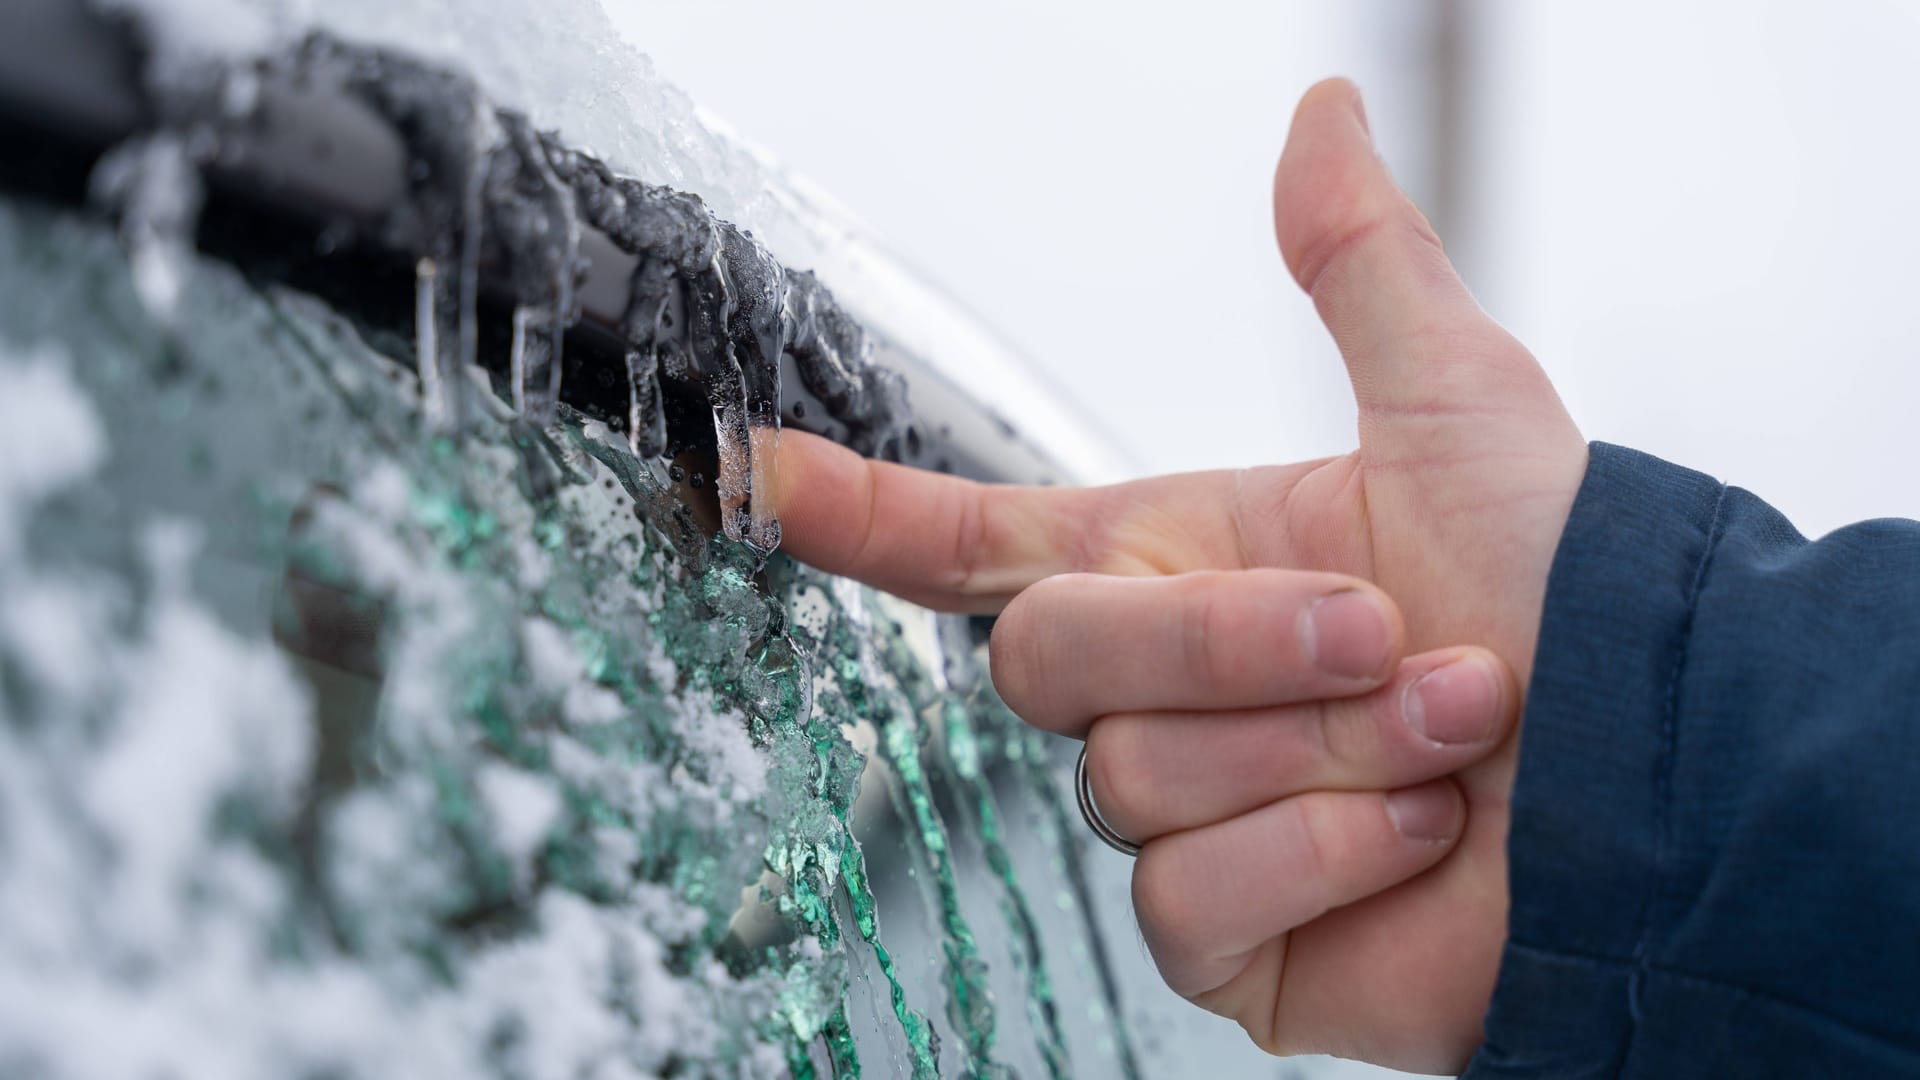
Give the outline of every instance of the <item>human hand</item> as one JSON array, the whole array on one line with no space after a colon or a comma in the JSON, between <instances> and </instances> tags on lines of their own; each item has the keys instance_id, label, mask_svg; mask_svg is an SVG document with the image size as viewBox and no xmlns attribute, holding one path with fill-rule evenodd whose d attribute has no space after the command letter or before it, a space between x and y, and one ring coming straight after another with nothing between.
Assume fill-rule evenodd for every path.
<instances>
[{"instance_id":1,"label":"human hand","mask_svg":"<svg viewBox=\"0 0 1920 1080\"><path fill-rule=\"evenodd\" d=\"M1533 357L1481 311L1453 272L1431 230L1373 153L1356 90L1337 79L1312 88L1299 106L1275 182L1276 229L1289 269L1311 296L1346 360L1359 409L1360 449L1340 457L1294 465L1161 477L1093 490L992 487L873 462L802 434L783 439L777 501L790 553L932 606L977 612L1011 606L994 633L994 677L1016 711L1056 730L1095 722L1088 767L1123 821L1134 798L1184 807L1157 824L1196 820L1195 793L1127 779L1100 760L1102 716L1254 708L1268 713L1237 728L1298 728L1274 705L1363 693L1385 675L1337 686L1299 676L1301 570L1370 580L1400 605L1406 648L1428 650L1463 641L1487 645L1524 684L1530 671L1549 565L1586 464L1586 446ZM1386 838L1380 795L1297 796L1227 821L1163 834L1147 845L1135 870L1134 898L1156 960L1178 991L1237 1020L1271 1052L1328 1052L1421 1071L1458 1071L1478 1044L1506 926L1505 833L1518 744L1509 737L1492 756L1456 774L1466 814L1453 854L1422 874L1420 862L1364 840L1303 863L1301 850L1325 836ZM1223 903L1195 886L1228 874L1266 889L1231 915L1267 921L1275 936L1241 956L1223 956L1208 929ZM1278 761L1266 782L1290 793L1339 780L1325 761L1290 769ZM1412 657L1389 689L1340 708L1385 717L1396 689L1433 656ZM1077 701L1051 688L1078 666L1103 674L1095 696ZM1395 772L1391 750L1346 782L1415 783L1420 771ZM1493 711L1498 732L1519 701L1511 684ZM1129 634L1157 634L1165 652L1126 643ZM1311 917L1369 884L1381 891ZM1160 589L1151 605L1110 599ZM1016 671L1036 671L1031 701ZM1029 587L1063 573L1090 575Z\"/></svg>"}]
</instances>

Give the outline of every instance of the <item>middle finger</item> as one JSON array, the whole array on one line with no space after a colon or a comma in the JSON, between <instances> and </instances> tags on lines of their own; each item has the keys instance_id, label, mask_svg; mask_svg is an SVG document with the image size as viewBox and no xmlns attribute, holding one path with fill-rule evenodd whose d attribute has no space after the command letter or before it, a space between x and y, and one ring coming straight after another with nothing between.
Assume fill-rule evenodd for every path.
<instances>
[{"instance_id":1,"label":"middle finger","mask_svg":"<svg viewBox=\"0 0 1920 1080\"><path fill-rule=\"evenodd\" d=\"M1390 677L1404 643L1404 628L1396 607L1376 586L1346 575L1278 569L1193 572L1157 578L1070 574L1047 578L1018 595L996 622L991 641L991 670L996 687L1009 707L1031 724L1063 734L1081 737L1094 717L1114 712L1247 708L1354 695L1374 689Z\"/></svg>"}]
</instances>

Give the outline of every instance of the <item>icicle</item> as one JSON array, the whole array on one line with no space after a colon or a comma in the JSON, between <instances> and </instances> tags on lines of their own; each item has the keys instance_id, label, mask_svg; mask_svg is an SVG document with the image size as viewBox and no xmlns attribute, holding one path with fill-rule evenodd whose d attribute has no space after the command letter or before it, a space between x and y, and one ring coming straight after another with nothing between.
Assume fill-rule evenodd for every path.
<instances>
[{"instance_id":1,"label":"icicle","mask_svg":"<svg viewBox=\"0 0 1920 1080\"><path fill-rule=\"evenodd\" d=\"M721 241L719 255L724 260L735 303L727 325L739 371L744 415L734 427L746 429L744 462L739 462L743 519L739 528L748 541L763 551L772 551L780 542L772 498L780 419L782 359L787 344L793 340L795 321L790 312L785 272L777 261L750 236L722 222L718 228Z\"/></svg>"},{"instance_id":2,"label":"icicle","mask_svg":"<svg viewBox=\"0 0 1920 1080\"><path fill-rule=\"evenodd\" d=\"M379 227L382 240L422 253L433 273L416 275L431 284L431 304L416 300L417 315L430 309L431 335L416 329L417 341L431 339L432 350L421 354L422 365L431 361L434 371L422 381L437 384L440 393L429 417L434 430L459 434L466 428L470 374L477 356L480 274L487 205L486 179L500 139L494 111L471 79L388 53L346 45L321 34L303 40L285 74L303 94L311 87L334 86L365 103L388 122L404 142L407 156L406 199L390 207Z\"/></svg>"},{"instance_id":3,"label":"icicle","mask_svg":"<svg viewBox=\"0 0 1920 1080\"><path fill-rule=\"evenodd\" d=\"M716 485L724 533L730 540L751 542L769 552L749 533L750 522L747 506L751 491L751 437L745 384L728 329L737 306L722 242L716 241L691 322L692 363L703 377L712 412L718 462Z\"/></svg>"},{"instance_id":4,"label":"icicle","mask_svg":"<svg viewBox=\"0 0 1920 1080\"><path fill-rule=\"evenodd\" d=\"M547 148L524 115L504 111L497 115L502 137L485 171L486 210L496 243L506 252L509 275L517 302L510 376L514 407L526 421L542 428L553 421L560 390L565 330L575 316L574 277L577 271L580 232L573 189L559 179L548 156Z\"/></svg>"},{"instance_id":5,"label":"icicle","mask_svg":"<svg viewBox=\"0 0 1920 1080\"><path fill-rule=\"evenodd\" d=\"M630 394L628 425L629 447L637 457L649 458L664 453L667 438L663 403L658 376L658 357L653 350L628 347L625 358Z\"/></svg>"},{"instance_id":6,"label":"icicle","mask_svg":"<svg viewBox=\"0 0 1920 1080\"><path fill-rule=\"evenodd\" d=\"M729 394L730 400L716 401L712 409L718 465L715 487L721 510L723 531L730 540L742 541L747 538L748 521L746 507L751 488L750 457L751 433L746 424L744 406L736 394Z\"/></svg>"},{"instance_id":7,"label":"icicle","mask_svg":"<svg viewBox=\"0 0 1920 1080\"><path fill-rule=\"evenodd\" d=\"M509 377L512 403L516 411L524 417L526 409L526 384L528 323L531 317L530 309L524 306L516 306L513 313L509 366ZM540 345L537 341L534 348L539 349Z\"/></svg>"},{"instance_id":8,"label":"icicle","mask_svg":"<svg viewBox=\"0 0 1920 1080\"><path fill-rule=\"evenodd\" d=\"M201 178L183 137L169 132L128 140L104 155L90 177L91 196L118 214L120 238L127 252L136 293L158 323L170 327L175 323L204 194Z\"/></svg>"},{"instance_id":9,"label":"icicle","mask_svg":"<svg viewBox=\"0 0 1920 1080\"><path fill-rule=\"evenodd\" d=\"M513 311L509 367L512 405L523 418L529 418L529 381L535 384L531 394L537 399L539 392L538 384L543 383L551 361L549 340L546 334L548 316L541 308L520 304Z\"/></svg>"},{"instance_id":10,"label":"icicle","mask_svg":"<svg viewBox=\"0 0 1920 1080\"><path fill-rule=\"evenodd\" d=\"M622 250L638 257L621 322L629 389L629 443L638 454L657 454L666 448L666 432L657 407L661 381L694 382L708 400L721 461L719 481L725 534L766 551L778 545L779 531L772 501L780 419L782 371L790 357L806 386L856 450L873 455L901 445L907 414L903 384L870 366L870 342L810 273L789 273L750 235L712 217L698 197L619 177L592 158L547 147L554 174L567 185L578 213Z\"/></svg>"},{"instance_id":11,"label":"icicle","mask_svg":"<svg viewBox=\"0 0 1920 1080\"><path fill-rule=\"evenodd\" d=\"M477 356L479 264L484 227L484 184L488 122L475 115L466 159L457 164L464 172L446 219L437 222L430 246L431 254L416 263L416 339L419 344L423 391L427 399L427 421L430 430L458 435L466 429L468 373Z\"/></svg>"},{"instance_id":12,"label":"icicle","mask_svg":"<svg viewBox=\"0 0 1920 1080\"><path fill-rule=\"evenodd\" d=\"M751 426L749 437L750 484L747 504L748 516L744 531L748 541L761 551L769 553L777 549L782 537L772 497L776 482L780 428L776 424Z\"/></svg>"},{"instance_id":13,"label":"icicle","mask_svg":"<svg viewBox=\"0 0 1920 1080\"><path fill-rule=\"evenodd\" d=\"M745 404L736 397L714 407L713 416L719 465L716 489L721 508L723 531L731 539L748 544L763 554L776 551L780 538L780 526L773 513L771 496L777 460L778 428L773 426L755 426L749 423Z\"/></svg>"},{"instance_id":14,"label":"icicle","mask_svg":"<svg viewBox=\"0 0 1920 1080\"><path fill-rule=\"evenodd\" d=\"M540 392L532 420L541 425L552 423L560 395L563 373L562 363L565 331L577 316L574 278L578 268L580 228L574 212L570 190L554 181L554 190L561 205L562 240L552 283L554 303L546 312L546 335L549 342L545 380L535 380Z\"/></svg>"},{"instance_id":15,"label":"icicle","mask_svg":"<svg viewBox=\"0 0 1920 1080\"><path fill-rule=\"evenodd\" d=\"M564 321L549 307L524 308L535 348L526 353L527 375L519 408L523 418L537 426L544 426L553 422L559 396L562 374L562 358L564 346ZM521 315L516 312L516 322L520 321Z\"/></svg>"},{"instance_id":16,"label":"icicle","mask_svg":"<svg viewBox=\"0 0 1920 1080\"><path fill-rule=\"evenodd\" d=\"M564 335L564 325L547 306L522 304L514 309L510 361L511 396L515 411L535 426L545 426L553 421L560 381L560 357Z\"/></svg>"},{"instance_id":17,"label":"icicle","mask_svg":"<svg viewBox=\"0 0 1920 1080\"><path fill-rule=\"evenodd\" d=\"M477 358L479 265L484 228L483 200L487 158L493 142L489 109L476 98L473 107L471 155L466 164L466 180L462 193L458 231L460 249L458 277L454 285L457 319L456 349L442 352L442 377L447 389L446 427L455 433L464 432L466 419L466 372L472 368Z\"/></svg>"},{"instance_id":18,"label":"icicle","mask_svg":"<svg viewBox=\"0 0 1920 1080\"><path fill-rule=\"evenodd\" d=\"M416 264L415 311L416 356L423 412L430 427L444 426L448 411L447 395L441 369L441 361L437 341L435 292L437 288L438 267L432 257L423 257Z\"/></svg>"}]
</instances>

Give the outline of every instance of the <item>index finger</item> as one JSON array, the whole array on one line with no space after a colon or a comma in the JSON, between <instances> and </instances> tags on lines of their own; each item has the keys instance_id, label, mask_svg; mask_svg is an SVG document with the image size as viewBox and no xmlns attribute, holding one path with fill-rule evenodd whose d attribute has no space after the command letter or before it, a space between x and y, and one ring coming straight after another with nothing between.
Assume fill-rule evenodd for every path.
<instances>
[{"instance_id":1,"label":"index finger","mask_svg":"<svg viewBox=\"0 0 1920 1080\"><path fill-rule=\"evenodd\" d=\"M996 486L863 457L828 440L800 432L781 433L774 505L781 522L781 546L796 558L827 571L857 579L927 606L977 612L995 612L1027 585L1058 571L1072 547L1077 521L1089 513L1092 500L1086 490Z\"/></svg>"},{"instance_id":2,"label":"index finger","mask_svg":"<svg viewBox=\"0 0 1920 1080\"><path fill-rule=\"evenodd\" d=\"M782 525L782 547L794 557L829 572L857 579L930 608L979 613L997 612L1016 594L1044 577L1079 571L1136 576L1243 567L1246 544L1236 506L1249 475L1260 474L1259 488L1288 484L1300 468L1210 472L1160 477L1098 488L1060 488L989 484L865 458L822 437L789 430L780 436L774 505Z\"/></svg>"}]
</instances>

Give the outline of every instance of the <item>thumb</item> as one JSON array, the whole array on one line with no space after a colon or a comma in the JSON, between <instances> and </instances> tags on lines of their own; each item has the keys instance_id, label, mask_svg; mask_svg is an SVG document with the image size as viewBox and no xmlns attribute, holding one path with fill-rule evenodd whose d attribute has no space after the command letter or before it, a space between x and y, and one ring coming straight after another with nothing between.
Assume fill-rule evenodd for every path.
<instances>
[{"instance_id":1,"label":"thumb","mask_svg":"<svg viewBox=\"0 0 1920 1080\"><path fill-rule=\"evenodd\" d=\"M1311 87L1298 106L1275 179L1274 200L1277 237L1290 272L1311 298L1344 357L1360 412L1362 447L1373 458L1403 459L1463 450L1457 439L1511 438L1515 433L1486 427L1489 411L1572 427L1543 372L1526 349L1483 312L1456 274L1426 218L1394 182L1372 144L1359 91L1348 81L1334 78ZM1447 424L1445 419L1470 417L1473 424Z\"/></svg>"}]
</instances>

